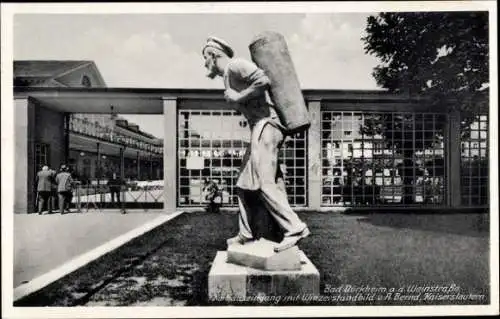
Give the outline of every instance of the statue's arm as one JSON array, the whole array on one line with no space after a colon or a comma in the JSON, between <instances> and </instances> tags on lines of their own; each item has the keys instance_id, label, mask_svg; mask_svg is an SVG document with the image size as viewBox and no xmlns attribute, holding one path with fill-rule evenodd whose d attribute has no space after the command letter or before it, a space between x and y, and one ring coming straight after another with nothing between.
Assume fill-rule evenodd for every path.
<instances>
[{"instance_id":1,"label":"statue's arm","mask_svg":"<svg viewBox=\"0 0 500 319\"><path fill-rule=\"evenodd\" d=\"M245 89L240 92L241 97L240 98L240 103L243 103L251 99L264 95L270 84L270 80L264 73L261 69L257 69L249 78L250 85Z\"/></svg>"},{"instance_id":2,"label":"statue's arm","mask_svg":"<svg viewBox=\"0 0 500 319\"><path fill-rule=\"evenodd\" d=\"M264 71L251 62L241 59L231 65L230 70L232 74L248 84L248 87L244 89L239 92L233 91L228 94L233 94L232 99L235 102L240 104L257 97L264 95L270 84L270 79L265 75Z\"/></svg>"}]
</instances>

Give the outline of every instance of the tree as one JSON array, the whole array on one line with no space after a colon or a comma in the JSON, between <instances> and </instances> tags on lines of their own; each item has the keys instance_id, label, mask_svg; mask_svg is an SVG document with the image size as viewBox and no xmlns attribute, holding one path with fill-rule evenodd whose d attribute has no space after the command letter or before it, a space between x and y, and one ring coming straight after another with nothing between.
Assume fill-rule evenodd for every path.
<instances>
[{"instance_id":1,"label":"tree","mask_svg":"<svg viewBox=\"0 0 500 319\"><path fill-rule=\"evenodd\" d=\"M463 125L469 125L479 110L488 104L489 57L488 48L488 12L421 12L381 13L376 16L371 16L367 18L366 36L362 38L365 44L365 52L380 58L381 62L374 70L373 75L378 85L392 92L408 94L410 98L423 95L431 108L445 110L456 109L466 115ZM404 187L403 194L405 203L413 203L413 186L416 175L413 169L415 161L415 151L429 149L443 136L436 136L435 131L440 132L445 122L443 118L426 121L426 114L388 114L366 116L360 129L361 133L369 136L382 135L388 147L393 148L403 157L403 165L399 165L399 173L403 178ZM415 131L422 132L422 138L415 139ZM433 176L445 173L441 171L434 171Z\"/></svg>"},{"instance_id":2,"label":"tree","mask_svg":"<svg viewBox=\"0 0 500 319\"><path fill-rule=\"evenodd\" d=\"M392 92L402 92L411 95L428 95L435 106L440 107L448 105L467 112L474 112L488 101L487 97L489 80L488 12L418 12L402 13L381 13L377 16L371 16L367 18L366 36L362 38L365 44L365 52L380 58L381 64L375 68L373 75L380 86ZM446 101L453 101L451 105Z\"/></svg>"}]
</instances>

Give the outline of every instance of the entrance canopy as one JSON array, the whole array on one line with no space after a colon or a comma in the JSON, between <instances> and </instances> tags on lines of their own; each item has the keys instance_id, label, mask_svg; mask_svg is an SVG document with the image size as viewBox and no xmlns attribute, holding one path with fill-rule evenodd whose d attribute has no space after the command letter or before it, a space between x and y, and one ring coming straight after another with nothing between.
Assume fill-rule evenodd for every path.
<instances>
[{"instance_id":1,"label":"entrance canopy","mask_svg":"<svg viewBox=\"0 0 500 319\"><path fill-rule=\"evenodd\" d=\"M80 113L91 113L95 114L99 113L136 114L163 114L163 100L168 99L222 99L223 95L222 90L206 90L160 89L138 89L116 88L47 88L41 87L35 88L15 87L14 92L16 98L27 97L33 98L45 107L59 112Z\"/></svg>"},{"instance_id":2,"label":"entrance canopy","mask_svg":"<svg viewBox=\"0 0 500 319\"><path fill-rule=\"evenodd\" d=\"M167 99L190 100L216 100L223 101L223 90L217 89L162 89L140 88L57 88L35 87L14 87L15 98L30 97L41 103L44 107L61 112L78 113L90 113L145 114L163 114L163 100ZM409 99L405 96L390 94L385 91L377 90L372 91L360 90L303 90L305 100L354 101L401 102Z\"/></svg>"}]
</instances>

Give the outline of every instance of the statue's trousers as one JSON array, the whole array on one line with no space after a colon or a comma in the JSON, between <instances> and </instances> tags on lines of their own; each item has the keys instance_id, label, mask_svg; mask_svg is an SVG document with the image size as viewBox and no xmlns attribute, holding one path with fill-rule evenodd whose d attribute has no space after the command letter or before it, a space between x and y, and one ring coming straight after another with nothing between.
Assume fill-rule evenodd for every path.
<instances>
[{"instance_id":1,"label":"statue's trousers","mask_svg":"<svg viewBox=\"0 0 500 319\"><path fill-rule=\"evenodd\" d=\"M285 236L291 236L301 232L307 227L293 210L288 202L285 186L278 167L278 152L284 140L284 135L279 123L270 118L266 118L257 122L252 129L250 145L246 151L237 185L238 189L238 199L240 212L239 221L239 235L248 238L254 238L255 234L253 233L250 220L254 213L265 208L281 228ZM248 192L254 193L256 197L250 196L246 196Z\"/></svg>"}]
</instances>

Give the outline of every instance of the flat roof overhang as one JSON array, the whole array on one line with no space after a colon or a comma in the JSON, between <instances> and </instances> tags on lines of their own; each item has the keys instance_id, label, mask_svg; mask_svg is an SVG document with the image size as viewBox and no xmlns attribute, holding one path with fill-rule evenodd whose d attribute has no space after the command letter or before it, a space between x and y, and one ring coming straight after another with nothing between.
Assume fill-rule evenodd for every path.
<instances>
[{"instance_id":1,"label":"flat roof overhang","mask_svg":"<svg viewBox=\"0 0 500 319\"><path fill-rule=\"evenodd\" d=\"M39 102L45 107L61 112L80 113L95 113L140 114L162 114L164 105L163 101L167 99L188 100L203 100L224 101L222 89L167 89L145 88L56 88L34 87L14 87L14 99L32 98ZM376 102L405 103L416 102L422 98L414 98L410 99L407 95L390 93L383 90L303 90L304 98L308 101L323 101L363 103Z\"/></svg>"}]
</instances>

